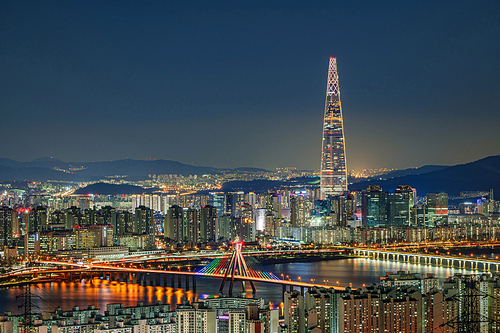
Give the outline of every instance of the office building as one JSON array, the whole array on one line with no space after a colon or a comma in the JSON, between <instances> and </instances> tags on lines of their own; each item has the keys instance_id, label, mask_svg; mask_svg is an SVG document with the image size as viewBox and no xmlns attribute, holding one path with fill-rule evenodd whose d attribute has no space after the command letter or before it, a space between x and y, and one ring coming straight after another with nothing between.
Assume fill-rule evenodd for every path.
<instances>
[{"instance_id":1,"label":"office building","mask_svg":"<svg viewBox=\"0 0 500 333\"><path fill-rule=\"evenodd\" d=\"M427 193L427 226L432 226L446 225L448 222L448 193Z\"/></svg>"},{"instance_id":2,"label":"office building","mask_svg":"<svg viewBox=\"0 0 500 333\"><path fill-rule=\"evenodd\" d=\"M387 197L388 193L382 191L381 187L377 185L369 186L367 190L363 192L362 217L362 222L363 226L371 226L369 227L384 226L387 222Z\"/></svg>"}]
</instances>

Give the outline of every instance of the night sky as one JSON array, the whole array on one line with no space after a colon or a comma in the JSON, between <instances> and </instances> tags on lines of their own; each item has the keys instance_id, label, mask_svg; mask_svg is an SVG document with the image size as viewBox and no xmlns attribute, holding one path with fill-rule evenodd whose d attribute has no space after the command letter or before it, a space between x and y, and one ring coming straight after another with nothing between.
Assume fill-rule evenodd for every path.
<instances>
[{"instance_id":1,"label":"night sky","mask_svg":"<svg viewBox=\"0 0 500 333\"><path fill-rule=\"evenodd\" d=\"M348 169L390 167L404 168L432 164L452 165L500 154L500 1L115 1L65 1L0 1L0 156L23 161L49 156L67 161L80 161L153 158L175 160L190 164L220 167L251 166L269 168L289 166L319 170L328 57L337 56L344 121Z\"/></svg>"}]
</instances>

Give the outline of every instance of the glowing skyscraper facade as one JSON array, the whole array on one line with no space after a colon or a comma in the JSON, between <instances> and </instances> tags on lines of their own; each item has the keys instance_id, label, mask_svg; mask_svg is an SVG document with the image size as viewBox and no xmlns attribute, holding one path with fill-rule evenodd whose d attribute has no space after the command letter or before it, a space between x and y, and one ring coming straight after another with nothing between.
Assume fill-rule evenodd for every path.
<instances>
[{"instance_id":1,"label":"glowing skyscraper facade","mask_svg":"<svg viewBox=\"0 0 500 333\"><path fill-rule=\"evenodd\" d=\"M347 190L347 174L343 122L343 118L340 97L339 81L337 67L336 58L331 57L329 64L324 120L322 145L321 168L320 172L321 196L323 199L330 195L338 195Z\"/></svg>"}]
</instances>

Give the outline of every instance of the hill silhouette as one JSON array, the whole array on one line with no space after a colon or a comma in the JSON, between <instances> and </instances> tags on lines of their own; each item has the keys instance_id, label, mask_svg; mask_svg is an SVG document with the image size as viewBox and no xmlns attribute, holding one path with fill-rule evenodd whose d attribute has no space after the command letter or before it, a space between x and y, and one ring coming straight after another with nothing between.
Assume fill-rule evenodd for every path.
<instances>
[{"instance_id":1,"label":"hill silhouette","mask_svg":"<svg viewBox=\"0 0 500 333\"><path fill-rule=\"evenodd\" d=\"M0 158L0 181L22 181L27 180L34 181L57 180L80 181L94 181L116 175L127 176L128 180L146 179L152 174L175 174L187 176L192 175L213 174L219 172L233 172L237 169L220 169L211 167L187 165L179 162L167 160L146 161L142 160L126 160L78 163L74 162L65 162L51 157L38 159L30 162L20 162L9 159ZM384 176L385 179L373 179L350 184L349 190L363 190L372 185L380 185L384 191L394 191L398 185L409 185L417 189L419 195L435 192L445 192L453 196L458 196L461 191L480 191L492 189L500 194L500 156L491 156L473 162L452 166L426 166L414 169L400 170ZM283 182L264 180L257 180L250 182L230 182L223 185L223 191L241 190L260 191L287 186L311 185L312 178L298 179ZM88 193L116 193L110 188L103 188L96 191L87 189ZM250 168L237 168L241 171L266 172L266 169ZM134 193L144 193L145 189L130 189ZM121 188L117 194L126 194L125 188Z\"/></svg>"},{"instance_id":2,"label":"hill silhouette","mask_svg":"<svg viewBox=\"0 0 500 333\"><path fill-rule=\"evenodd\" d=\"M28 162L20 162L10 159L0 158L0 181L27 180L41 181L52 180L95 181L110 176L118 175L125 176L130 180L141 180L146 179L153 174L174 174L186 176L193 175L213 174L225 171L234 171L237 169L222 169L210 167L189 165L175 161L167 160L134 160L130 159L113 161L87 162L66 162L50 157L44 157ZM268 172L264 169L254 168L243 168L238 168L239 171Z\"/></svg>"},{"instance_id":3,"label":"hill silhouette","mask_svg":"<svg viewBox=\"0 0 500 333\"><path fill-rule=\"evenodd\" d=\"M421 167L415 168L410 168L402 170L397 170L389 172L379 177L372 177L375 178L380 178L387 179L396 177L400 177L412 175L418 175L427 173L441 170L449 167L450 166L430 165L426 165Z\"/></svg>"},{"instance_id":4,"label":"hill silhouette","mask_svg":"<svg viewBox=\"0 0 500 333\"><path fill-rule=\"evenodd\" d=\"M410 175L382 180L373 180L360 182L350 185L350 190L363 190L372 185L380 185L384 191L394 191L398 185L409 185L417 189L421 196L427 193L445 192L452 196L458 196L461 191L477 191L493 189L495 192L500 193L500 156L491 156L480 160L468 163L444 168L436 171L415 175Z\"/></svg>"}]
</instances>

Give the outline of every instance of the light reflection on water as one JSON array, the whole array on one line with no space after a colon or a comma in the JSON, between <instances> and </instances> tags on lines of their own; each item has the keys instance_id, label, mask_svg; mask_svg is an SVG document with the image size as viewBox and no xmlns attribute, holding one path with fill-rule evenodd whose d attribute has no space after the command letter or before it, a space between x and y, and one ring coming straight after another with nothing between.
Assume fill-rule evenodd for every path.
<instances>
[{"instance_id":1,"label":"light reflection on water","mask_svg":"<svg viewBox=\"0 0 500 333\"><path fill-rule=\"evenodd\" d=\"M123 303L127 306L134 306L140 301L146 304L152 304L159 300L164 304L180 304L184 301L191 301L209 297L217 297L221 279L197 277L197 285L196 292L189 290L167 287L145 287L135 284L129 284L96 279L92 281L72 282L39 283L31 291L42 298L34 300L40 311L52 311L58 306L67 311L74 306L85 308L89 305L93 305L103 312L109 303ZM284 279L288 275L291 280L304 282L310 282L313 278L315 283L326 284L334 286L348 286L351 282L353 287L360 287L364 284L378 283L385 272L408 271L424 274L431 273L442 279L460 273L467 274L471 271L455 268L445 268L387 261L380 261L362 258L351 258L347 259L317 262L265 265L260 268L264 271L271 271L279 277L283 274ZM256 283L257 293L254 297L262 297L268 302L278 305L282 300L282 286L265 283ZM0 290L0 313L7 311L18 313L18 303L15 298L22 293L21 289L13 289ZM235 289L239 291L241 287L241 283L235 283Z\"/></svg>"}]
</instances>

